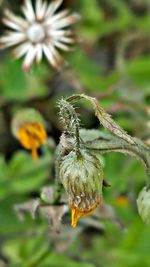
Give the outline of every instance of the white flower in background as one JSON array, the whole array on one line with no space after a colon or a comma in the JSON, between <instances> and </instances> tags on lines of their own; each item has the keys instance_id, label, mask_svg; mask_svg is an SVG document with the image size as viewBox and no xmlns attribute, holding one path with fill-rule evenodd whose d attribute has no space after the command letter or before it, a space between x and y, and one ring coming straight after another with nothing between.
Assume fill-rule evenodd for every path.
<instances>
[{"instance_id":1,"label":"white flower in background","mask_svg":"<svg viewBox=\"0 0 150 267\"><path fill-rule=\"evenodd\" d=\"M78 14L72 14L70 15L68 10L61 11L56 14L57 9L59 8L63 1L64 0L53 0L49 5L47 2L40 0L35 0L35 8L33 8L31 0L25 0L22 10L23 14L25 18L20 17L15 15L11 12L7 10L5 12L5 17L3 20L3 22L10 30L6 32L5 36L0 38L0 47L5 48L9 47L16 46L13 52L15 58L19 58L25 56L23 64L23 69L29 71L33 62L39 63L44 55L52 66L58 70L64 61L57 51L57 48L68 52L71 48L70 44L71 45L75 43L75 38L73 34L72 30L68 29L69 26L77 22L79 18Z\"/></svg>"}]
</instances>

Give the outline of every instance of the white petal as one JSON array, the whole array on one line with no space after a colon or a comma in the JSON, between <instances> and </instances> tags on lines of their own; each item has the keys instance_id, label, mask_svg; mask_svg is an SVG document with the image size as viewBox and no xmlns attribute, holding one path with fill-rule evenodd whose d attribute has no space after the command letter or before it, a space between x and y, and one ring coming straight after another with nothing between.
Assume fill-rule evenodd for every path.
<instances>
[{"instance_id":1,"label":"white petal","mask_svg":"<svg viewBox=\"0 0 150 267\"><path fill-rule=\"evenodd\" d=\"M36 10L36 16L37 20L42 20L44 17L47 9L47 5L46 2L41 3L43 2L41 0L37 0L36 3L36 8L35 6Z\"/></svg>"},{"instance_id":2,"label":"white petal","mask_svg":"<svg viewBox=\"0 0 150 267\"><path fill-rule=\"evenodd\" d=\"M55 0L51 3L50 4L46 12L45 17L46 18L52 16L62 3L64 1L62 0Z\"/></svg>"},{"instance_id":3,"label":"white petal","mask_svg":"<svg viewBox=\"0 0 150 267\"><path fill-rule=\"evenodd\" d=\"M42 8L43 5L41 0L37 0L36 2L35 11L36 17L39 18L40 16L40 12Z\"/></svg>"},{"instance_id":4,"label":"white petal","mask_svg":"<svg viewBox=\"0 0 150 267\"><path fill-rule=\"evenodd\" d=\"M56 59L57 63L57 67L58 69L60 65L64 64L64 60L60 55L53 45L52 46L50 42L48 45L48 46L51 51L52 54L55 59Z\"/></svg>"},{"instance_id":5,"label":"white petal","mask_svg":"<svg viewBox=\"0 0 150 267\"><path fill-rule=\"evenodd\" d=\"M63 10L63 11L58 13L58 14L51 17L46 20L46 25L49 24L51 24L58 20L63 18L64 17L68 14L69 10Z\"/></svg>"},{"instance_id":6,"label":"white petal","mask_svg":"<svg viewBox=\"0 0 150 267\"><path fill-rule=\"evenodd\" d=\"M12 21L6 18L5 18L1 20L3 21L3 23L10 28L17 31L22 31L22 27L19 26L19 25Z\"/></svg>"},{"instance_id":7,"label":"white petal","mask_svg":"<svg viewBox=\"0 0 150 267\"><path fill-rule=\"evenodd\" d=\"M47 45L43 44L43 51L46 57L50 63L53 67L57 68L57 63L54 57L51 49L49 45L49 48Z\"/></svg>"},{"instance_id":8,"label":"white petal","mask_svg":"<svg viewBox=\"0 0 150 267\"><path fill-rule=\"evenodd\" d=\"M33 9L31 0L25 0L25 3L23 7L22 8L23 13L27 20L31 23L34 21L35 21L35 14Z\"/></svg>"},{"instance_id":9,"label":"white petal","mask_svg":"<svg viewBox=\"0 0 150 267\"><path fill-rule=\"evenodd\" d=\"M5 42L9 41L13 41L16 40L18 42L22 41L26 38L25 34L20 32L19 34L19 32L8 31L6 32L7 34L8 35L1 37L2 42L3 41L7 41Z\"/></svg>"},{"instance_id":10,"label":"white petal","mask_svg":"<svg viewBox=\"0 0 150 267\"><path fill-rule=\"evenodd\" d=\"M75 23L79 20L79 16L78 14L75 14L71 15L65 18L59 20L54 23L56 24L53 24L53 29L58 29L66 27Z\"/></svg>"},{"instance_id":11,"label":"white petal","mask_svg":"<svg viewBox=\"0 0 150 267\"><path fill-rule=\"evenodd\" d=\"M50 37L51 36L55 36L53 37L57 36L55 37L59 36L57 37L62 36L72 36L72 31L70 30L52 30L50 29L48 33Z\"/></svg>"},{"instance_id":12,"label":"white petal","mask_svg":"<svg viewBox=\"0 0 150 267\"><path fill-rule=\"evenodd\" d=\"M1 48L4 46L4 47L8 47L18 44L23 41L25 40L25 35L23 33L19 33L11 32L9 34L0 38L0 44L2 45Z\"/></svg>"},{"instance_id":13,"label":"white petal","mask_svg":"<svg viewBox=\"0 0 150 267\"><path fill-rule=\"evenodd\" d=\"M58 36L56 37L55 35L55 40L61 42L69 44L74 44L75 42L74 38L71 38L62 36Z\"/></svg>"},{"instance_id":14,"label":"white petal","mask_svg":"<svg viewBox=\"0 0 150 267\"><path fill-rule=\"evenodd\" d=\"M36 50L34 46L31 46L26 55L23 63L23 67L22 65L24 71L29 71L33 62L34 58L35 60Z\"/></svg>"},{"instance_id":15,"label":"white petal","mask_svg":"<svg viewBox=\"0 0 150 267\"><path fill-rule=\"evenodd\" d=\"M0 49L8 48L12 46L14 46L18 44L19 43L15 41L3 42L2 42L0 38Z\"/></svg>"},{"instance_id":16,"label":"white petal","mask_svg":"<svg viewBox=\"0 0 150 267\"><path fill-rule=\"evenodd\" d=\"M65 51L70 51L71 49L71 48L64 44L58 41L55 41L54 43L55 47L56 47Z\"/></svg>"},{"instance_id":17,"label":"white petal","mask_svg":"<svg viewBox=\"0 0 150 267\"><path fill-rule=\"evenodd\" d=\"M40 62L42 59L42 52L43 54L42 49L42 45L41 44L37 44L36 49L36 62L39 63L40 63Z\"/></svg>"},{"instance_id":18,"label":"white petal","mask_svg":"<svg viewBox=\"0 0 150 267\"><path fill-rule=\"evenodd\" d=\"M11 12L8 10L5 11L5 16L7 17L9 21L14 23L17 24L17 29L21 31L22 29L26 29L28 25L27 21L20 17L15 15Z\"/></svg>"},{"instance_id":19,"label":"white petal","mask_svg":"<svg viewBox=\"0 0 150 267\"><path fill-rule=\"evenodd\" d=\"M25 43L24 43L20 45L13 50L13 54L15 58L20 58L21 57L28 52L32 45L28 42L27 42Z\"/></svg>"}]
</instances>

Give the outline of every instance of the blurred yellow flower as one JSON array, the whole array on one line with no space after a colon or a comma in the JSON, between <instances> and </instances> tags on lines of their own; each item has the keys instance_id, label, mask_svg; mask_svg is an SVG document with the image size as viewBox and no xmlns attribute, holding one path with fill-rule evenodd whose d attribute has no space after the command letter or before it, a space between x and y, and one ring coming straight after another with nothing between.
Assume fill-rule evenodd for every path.
<instances>
[{"instance_id":1,"label":"blurred yellow flower","mask_svg":"<svg viewBox=\"0 0 150 267\"><path fill-rule=\"evenodd\" d=\"M115 200L115 204L118 206L123 207L128 207L129 203L129 201L127 197L128 196L122 195L118 196L117 196Z\"/></svg>"},{"instance_id":2,"label":"blurred yellow flower","mask_svg":"<svg viewBox=\"0 0 150 267\"><path fill-rule=\"evenodd\" d=\"M12 129L13 135L17 138L24 148L25 148L32 151L32 154L34 159L38 159L38 155L37 151L39 147L45 143L47 138L47 134L45 128L45 123L43 119L43 118L39 112L31 108L26 108L16 113L12 121Z\"/></svg>"},{"instance_id":3,"label":"blurred yellow flower","mask_svg":"<svg viewBox=\"0 0 150 267\"><path fill-rule=\"evenodd\" d=\"M21 144L27 149L31 150L32 152L33 157L35 160L38 159L38 155L37 150L40 146L46 142L47 136L46 132L43 126L39 123L25 123L27 124L23 124L18 130L18 138Z\"/></svg>"}]
</instances>

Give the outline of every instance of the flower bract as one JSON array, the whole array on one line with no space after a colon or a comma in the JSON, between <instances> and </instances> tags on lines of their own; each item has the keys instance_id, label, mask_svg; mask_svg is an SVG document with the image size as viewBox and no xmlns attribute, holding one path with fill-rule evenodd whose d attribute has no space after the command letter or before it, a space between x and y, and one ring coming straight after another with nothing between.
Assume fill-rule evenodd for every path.
<instances>
[{"instance_id":1,"label":"flower bract","mask_svg":"<svg viewBox=\"0 0 150 267\"><path fill-rule=\"evenodd\" d=\"M70 205L72 216L72 227L76 227L77 224L80 217L90 215L102 201L102 188L103 174L100 162L98 158L94 155L82 149L80 157L76 155L75 151L71 151L68 155L64 156L60 166L60 179L69 197Z\"/></svg>"},{"instance_id":2,"label":"flower bract","mask_svg":"<svg viewBox=\"0 0 150 267\"><path fill-rule=\"evenodd\" d=\"M146 224L150 224L150 189L146 187L144 187L139 194L138 198L137 199L137 203L138 211L141 217Z\"/></svg>"}]
</instances>

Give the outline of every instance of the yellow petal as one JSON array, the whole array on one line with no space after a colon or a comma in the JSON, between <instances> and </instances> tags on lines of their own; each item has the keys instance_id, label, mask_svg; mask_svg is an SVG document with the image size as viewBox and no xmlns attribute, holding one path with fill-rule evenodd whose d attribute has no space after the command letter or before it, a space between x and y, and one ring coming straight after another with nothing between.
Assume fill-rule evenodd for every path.
<instances>
[{"instance_id":1,"label":"yellow petal","mask_svg":"<svg viewBox=\"0 0 150 267\"><path fill-rule=\"evenodd\" d=\"M24 123L19 129L18 134L18 138L21 144L27 149L31 150L33 155L34 159L37 159L38 157L37 150L41 145L45 143L47 136L46 132L43 126L39 123Z\"/></svg>"},{"instance_id":2,"label":"yellow petal","mask_svg":"<svg viewBox=\"0 0 150 267\"><path fill-rule=\"evenodd\" d=\"M77 224L79 219L81 218L79 217L86 216L87 216L91 214L96 208L100 203L102 201L98 200L93 204L93 205L88 208L82 209L84 208L76 207L75 207L73 202L72 201L70 205L71 211L71 218L72 222L71 225L74 229L75 228Z\"/></svg>"}]
</instances>

